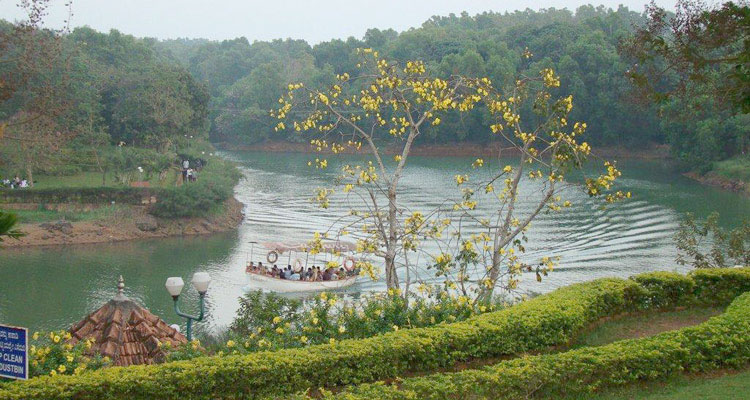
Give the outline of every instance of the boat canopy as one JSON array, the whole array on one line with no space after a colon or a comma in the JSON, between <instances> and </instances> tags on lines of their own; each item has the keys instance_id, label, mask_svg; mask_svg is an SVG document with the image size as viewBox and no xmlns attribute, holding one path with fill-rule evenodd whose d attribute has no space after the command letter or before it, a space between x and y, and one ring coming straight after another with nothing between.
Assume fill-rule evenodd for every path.
<instances>
[{"instance_id":1,"label":"boat canopy","mask_svg":"<svg viewBox=\"0 0 750 400\"><path fill-rule=\"evenodd\" d=\"M280 254L291 251L300 252L307 252L308 250L309 244L305 242L301 243L269 242L265 242L261 244L270 251L275 251ZM356 244L350 242L338 241L333 242L324 242L322 248L321 252L331 253L354 252L356 249Z\"/></svg>"}]
</instances>

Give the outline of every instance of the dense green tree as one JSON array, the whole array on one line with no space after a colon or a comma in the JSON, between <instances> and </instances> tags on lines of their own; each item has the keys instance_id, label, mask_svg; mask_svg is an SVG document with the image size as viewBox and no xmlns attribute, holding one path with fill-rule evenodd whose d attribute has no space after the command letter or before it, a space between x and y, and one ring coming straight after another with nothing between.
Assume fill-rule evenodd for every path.
<instances>
[{"instance_id":1,"label":"dense green tree","mask_svg":"<svg viewBox=\"0 0 750 400\"><path fill-rule=\"evenodd\" d=\"M712 162L750 153L750 136L747 126L750 110L750 5L745 1L724 3L710 6L700 1L678 0L675 13L671 13L652 3L647 8L646 18L629 38L622 42L621 52L631 64L627 74L637 89L636 94L659 105L662 118L662 128L676 156L694 168L704 171L711 169Z\"/></svg>"}]
</instances>

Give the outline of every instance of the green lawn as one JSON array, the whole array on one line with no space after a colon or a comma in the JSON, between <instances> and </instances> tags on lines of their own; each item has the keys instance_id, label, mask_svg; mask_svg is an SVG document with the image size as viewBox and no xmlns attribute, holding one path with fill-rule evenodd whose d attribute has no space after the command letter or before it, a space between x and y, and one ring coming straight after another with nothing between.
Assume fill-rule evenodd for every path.
<instances>
[{"instance_id":1,"label":"green lawn","mask_svg":"<svg viewBox=\"0 0 750 400\"><path fill-rule=\"evenodd\" d=\"M608 390L598 395L582 397L566 397L565 400L642 400L707 400L750 399L750 368L739 371L723 371L710 374L694 375L681 375L668 380L655 383L632 385L621 388Z\"/></svg>"},{"instance_id":2,"label":"green lawn","mask_svg":"<svg viewBox=\"0 0 750 400\"><path fill-rule=\"evenodd\" d=\"M597 395L573 396L564 397L564 400L581 400L585 399L608 400L632 400L639 399L657 400L740 399L750 399L750 368L737 371L724 371L707 374L685 374L663 381L628 385L620 388L608 389ZM662 332L700 323L724 311L718 308L694 308L686 310L644 314L629 316L606 322L581 335L573 344L573 348L602 345L619 340L649 336Z\"/></svg>"},{"instance_id":3,"label":"green lawn","mask_svg":"<svg viewBox=\"0 0 750 400\"><path fill-rule=\"evenodd\" d=\"M750 182L750 157L746 156L739 156L726 160L714 163L713 167L713 171L722 176L731 179L739 180L747 182Z\"/></svg>"},{"instance_id":4,"label":"green lawn","mask_svg":"<svg viewBox=\"0 0 750 400\"><path fill-rule=\"evenodd\" d=\"M129 212L129 207L121 205L108 205L89 211L58 211L41 209L35 210L12 210L10 211L18 216L19 223L34 223L49 222L61 220L66 220L72 222L82 221L101 220L121 216L125 213Z\"/></svg>"},{"instance_id":5,"label":"green lawn","mask_svg":"<svg viewBox=\"0 0 750 400\"><path fill-rule=\"evenodd\" d=\"M701 323L713 316L720 314L724 310L717 308L692 308L684 310L632 315L606 322L580 335L572 344L572 348L577 348L589 346L599 346L620 340L650 336L666 331L678 329L687 326L696 325Z\"/></svg>"},{"instance_id":6,"label":"green lawn","mask_svg":"<svg viewBox=\"0 0 750 400\"><path fill-rule=\"evenodd\" d=\"M61 188L79 188L102 187L102 186L113 187L122 186L115 179L114 173L107 173L106 178L106 184L103 186L102 173L98 172L85 171L74 175L66 176L55 176L38 174L34 175L34 189ZM166 186L170 186L175 184L178 176L177 169L169 173L164 181L159 181L158 175L154 175L148 180L151 187Z\"/></svg>"}]
</instances>

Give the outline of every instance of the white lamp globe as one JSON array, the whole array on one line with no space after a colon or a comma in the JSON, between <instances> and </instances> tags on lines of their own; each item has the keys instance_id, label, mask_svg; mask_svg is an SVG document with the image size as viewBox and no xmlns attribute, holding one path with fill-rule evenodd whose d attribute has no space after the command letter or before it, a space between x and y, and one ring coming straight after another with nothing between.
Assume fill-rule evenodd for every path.
<instances>
[{"instance_id":1,"label":"white lamp globe","mask_svg":"<svg viewBox=\"0 0 750 400\"><path fill-rule=\"evenodd\" d=\"M184 286L184 283L181 277L169 277L166 281L165 286L170 295L174 297L179 296Z\"/></svg>"},{"instance_id":2,"label":"white lamp globe","mask_svg":"<svg viewBox=\"0 0 750 400\"><path fill-rule=\"evenodd\" d=\"M210 275L206 272L196 272L193 277L191 282L193 286L198 292L202 294L206 292L211 281Z\"/></svg>"}]
</instances>

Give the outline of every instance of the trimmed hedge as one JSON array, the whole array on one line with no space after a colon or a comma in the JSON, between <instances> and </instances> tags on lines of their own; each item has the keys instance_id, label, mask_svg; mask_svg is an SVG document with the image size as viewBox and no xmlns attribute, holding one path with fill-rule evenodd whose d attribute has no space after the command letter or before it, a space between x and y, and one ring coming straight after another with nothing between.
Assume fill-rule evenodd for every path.
<instances>
[{"instance_id":1,"label":"trimmed hedge","mask_svg":"<svg viewBox=\"0 0 750 400\"><path fill-rule=\"evenodd\" d=\"M665 274L660 281L658 276L650 277L648 287L640 285L637 280L603 279L569 286L501 311L480 315L462 322L394 332L362 340L348 340L332 345L323 345L238 356L206 357L157 365L104 369L76 376L42 377L12 384L0 389L0 399L16 399L37 398L56 399L202 398L253 398L286 396L314 387L347 385L392 378L408 373L427 372L468 359L507 356L567 343L578 332L601 317L651 307L662 302L654 302L655 287L663 293L678 293L685 283L679 274ZM750 286L750 271L737 269L732 271L708 272L692 275L697 294L702 283L709 284L722 295L714 297L719 302L740 291L732 288ZM694 301L694 296L679 296L687 304Z\"/></svg>"},{"instance_id":2,"label":"trimmed hedge","mask_svg":"<svg viewBox=\"0 0 750 400\"><path fill-rule=\"evenodd\" d=\"M334 395L329 393L324 399L410 399L481 398L496 399L549 398L570 395L589 395L604 387L618 386L644 380L654 380L671 376L684 371L694 372L712 370L723 367L741 367L750 362L750 292L739 296L727 309L725 313L697 326L663 333L649 338L626 340L599 347L591 347L555 354L525 357L502 362L490 367L453 373L436 374L422 377L399 380L391 385L380 383L360 385ZM298 398L310 398L298 394Z\"/></svg>"}]
</instances>

